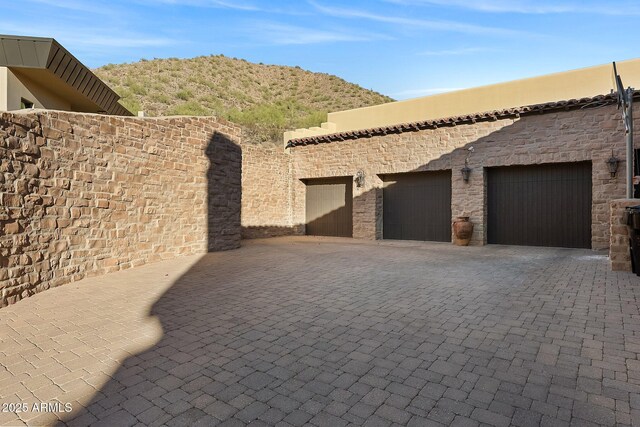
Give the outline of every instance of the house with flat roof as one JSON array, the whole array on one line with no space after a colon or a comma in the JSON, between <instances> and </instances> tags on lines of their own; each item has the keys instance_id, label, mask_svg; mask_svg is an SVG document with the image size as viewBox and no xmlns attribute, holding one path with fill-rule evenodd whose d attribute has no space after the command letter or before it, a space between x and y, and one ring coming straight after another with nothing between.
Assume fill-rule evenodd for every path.
<instances>
[{"instance_id":1,"label":"house with flat roof","mask_svg":"<svg viewBox=\"0 0 640 427\"><path fill-rule=\"evenodd\" d=\"M380 127L473 114L567 100L586 98L609 94L614 86L612 68L609 63L600 65L500 83L427 96L367 107L329 113L327 121L320 126L306 129L297 129L284 134L285 143L294 139L369 129ZM624 84L636 88L640 88L640 58L617 62L618 70L623 77Z\"/></svg>"},{"instance_id":2,"label":"house with flat roof","mask_svg":"<svg viewBox=\"0 0 640 427\"><path fill-rule=\"evenodd\" d=\"M34 108L128 116L133 114L118 102L120 97L91 71L53 38L26 37L22 36L0 35L0 111L11 111L29 108Z\"/></svg>"},{"instance_id":3,"label":"house with flat roof","mask_svg":"<svg viewBox=\"0 0 640 427\"><path fill-rule=\"evenodd\" d=\"M617 250L611 255L612 268L623 269L628 267L628 241L616 233L627 232L617 216L616 200L625 198L626 152L625 126L614 95L613 66L605 65L329 114L327 122L320 127L289 132L284 135L291 179L291 223L304 225L295 232L312 235L453 242L452 223L463 217L475 225L469 240L472 245L496 244L584 248ZM625 86L640 87L640 59L616 63ZM634 162L633 175L640 175L640 163ZM640 101L640 92L634 92L632 103ZM634 157L640 159L640 147L636 143Z\"/></svg>"}]
</instances>

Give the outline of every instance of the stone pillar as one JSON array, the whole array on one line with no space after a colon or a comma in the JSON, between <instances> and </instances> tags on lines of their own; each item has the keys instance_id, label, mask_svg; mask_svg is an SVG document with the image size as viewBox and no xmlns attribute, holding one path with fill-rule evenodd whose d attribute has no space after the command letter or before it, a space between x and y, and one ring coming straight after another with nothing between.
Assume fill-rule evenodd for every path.
<instances>
[{"instance_id":1,"label":"stone pillar","mask_svg":"<svg viewBox=\"0 0 640 427\"><path fill-rule=\"evenodd\" d=\"M610 242L609 255L612 271L631 271L631 262L629 248L629 240L628 229L625 223L623 223L623 214L626 207L640 204L640 199L617 199L610 202Z\"/></svg>"},{"instance_id":2,"label":"stone pillar","mask_svg":"<svg viewBox=\"0 0 640 427\"><path fill-rule=\"evenodd\" d=\"M485 223L486 223L485 206L486 193L485 176L485 170L482 164L483 159L481 155L477 154L470 154L468 165L472 170L468 182L465 182L461 174L461 170L465 165L465 159L469 153L467 149L462 150L457 150L453 153L451 165L452 169L452 200L452 215L451 222L453 223L456 217L463 216L468 216L474 227L473 233L470 243L471 246L481 246L486 244ZM453 240L453 229L452 227L452 242Z\"/></svg>"},{"instance_id":3,"label":"stone pillar","mask_svg":"<svg viewBox=\"0 0 640 427\"><path fill-rule=\"evenodd\" d=\"M373 240L382 238L380 221L382 217L381 209L383 205L378 200L382 190L382 180L374 173L369 170L365 170L365 186L359 189L354 182L353 189L353 238Z\"/></svg>"}]
</instances>

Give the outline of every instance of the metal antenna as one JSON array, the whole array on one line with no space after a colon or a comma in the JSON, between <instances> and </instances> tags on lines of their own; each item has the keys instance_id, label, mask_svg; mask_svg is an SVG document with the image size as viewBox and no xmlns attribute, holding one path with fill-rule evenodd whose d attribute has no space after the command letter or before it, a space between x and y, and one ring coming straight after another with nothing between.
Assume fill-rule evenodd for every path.
<instances>
[{"instance_id":1,"label":"metal antenna","mask_svg":"<svg viewBox=\"0 0 640 427\"><path fill-rule=\"evenodd\" d=\"M616 63L613 61L613 67L614 79L618 97L618 108L622 109L622 113L626 136L626 197L630 199L634 197L634 188L633 184L634 168L633 133L633 98L635 91L633 88L629 87L625 90L620 76L617 71Z\"/></svg>"}]
</instances>

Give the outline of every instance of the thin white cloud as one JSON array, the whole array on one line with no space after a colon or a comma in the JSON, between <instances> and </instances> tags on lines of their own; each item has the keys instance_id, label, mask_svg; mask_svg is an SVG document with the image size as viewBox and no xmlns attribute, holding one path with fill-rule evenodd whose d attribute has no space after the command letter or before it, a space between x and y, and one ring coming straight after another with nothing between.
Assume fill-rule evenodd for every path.
<instances>
[{"instance_id":1,"label":"thin white cloud","mask_svg":"<svg viewBox=\"0 0 640 427\"><path fill-rule=\"evenodd\" d=\"M385 0L388 2L396 4L409 5L433 5L460 8L482 12L497 13L543 14L578 13L613 15L640 15L640 6L635 2L614 2L590 1L572 2L542 1L506 0L479 0L475 1L463 0Z\"/></svg>"},{"instance_id":2,"label":"thin white cloud","mask_svg":"<svg viewBox=\"0 0 640 427\"><path fill-rule=\"evenodd\" d=\"M254 4L245 1L223 0L148 0L143 3L155 3L168 4L180 6L212 7L217 8L232 9L244 11L261 11L262 9Z\"/></svg>"},{"instance_id":3,"label":"thin white cloud","mask_svg":"<svg viewBox=\"0 0 640 427\"><path fill-rule=\"evenodd\" d=\"M496 51L493 49L482 47L467 47L469 48L448 49L427 51L419 52L418 55L423 56L451 56L468 55L478 53Z\"/></svg>"},{"instance_id":4,"label":"thin white cloud","mask_svg":"<svg viewBox=\"0 0 640 427\"><path fill-rule=\"evenodd\" d=\"M127 32L117 31L118 36L114 36L112 31L107 29L85 28L76 27L72 29L68 27L40 26L36 25L30 31L28 35L38 37L52 37L59 41L64 46L73 51L76 48L86 48L89 50L93 48L119 48L123 49L130 48L157 47L174 45L180 43L173 39L162 37L150 37L142 34ZM21 34L21 26L8 22L0 22L0 33L8 33Z\"/></svg>"},{"instance_id":5,"label":"thin white cloud","mask_svg":"<svg viewBox=\"0 0 640 427\"><path fill-rule=\"evenodd\" d=\"M231 1L214 0L210 0L213 4L223 8L237 9L242 10L248 10L253 11L260 10L259 8L253 5Z\"/></svg>"},{"instance_id":6,"label":"thin white cloud","mask_svg":"<svg viewBox=\"0 0 640 427\"><path fill-rule=\"evenodd\" d=\"M36 4L54 8L64 9L70 11L106 15L113 15L119 12L111 5L106 6L96 1L90 1L90 2L79 0L22 0L28 3Z\"/></svg>"},{"instance_id":7,"label":"thin white cloud","mask_svg":"<svg viewBox=\"0 0 640 427\"><path fill-rule=\"evenodd\" d=\"M102 36L84 37L77 37L71 40L75 45L80 46L108 47L119 48L132 48L168 46L177 44L175 40L164 38L142 37L138 36L126 37L115 37L107 35Z\"/></svg>"},{"instance_id":8,"label":"thin white cloud","mask_svg":"<svg viewBox=\"0 0 640 427\"><path fill-rule=\"evenodd\" d=\"M279 45L300 45L326 43L341 42L362 42L385 39L389 39L389 37L378 34L364 32L360 33L342 30L338 28L326 29L315 29L276 23L258 22L250 25L247 30L248 33L257 38L262 42Z\"/></svg>"},{"instance_id":9,"label":"thin white cloud","mask_svg":"<svg viewBox=\"0 0 640 427\"><path fill-rule=\"evenodd\" d=\"M503 35L522 35L526 33L515 30L469 24L454 21L440 20L431 20L414 18L410 18L388 15L383 15L355 9L340 8L322 5L312 0L308 0L308 3L315 7L321 13L331 16L342 18L351 18L362 19L386 23L440 31L474 34Z\"/></svg>"},{"instance_id":10,"label":"thin white cloud","mask_svg":"<svg viewBox=\"0 0 640 427\"><path fill-rule=\"evenodd\" d=\"M417 97L431 95L441 93L451 92L461 90L466 88L458 87L442 87L440 88L411 89L410 89L397 92L390 95L391 97L404 99L413 97Z\"/></svg>"},{"instance_id":11,"label":"thin white cloud","mask_svg":"<svg viewBox=\"0 0 640 427\"><path fill-rule=\"evenodd\" d=\"M293 5L277 5L275 1L267 5L263 3L257 6L258 0L252 2L244 0L243 1L233 0L131 0L139 4L150 5L167 5L181 7L185 6L192 7L206 8L227 9L248 12L257 12L295 16L308 16L312 14L308 11L304 11L299 9L297 4Z\"/></svg>"}]
</instances>

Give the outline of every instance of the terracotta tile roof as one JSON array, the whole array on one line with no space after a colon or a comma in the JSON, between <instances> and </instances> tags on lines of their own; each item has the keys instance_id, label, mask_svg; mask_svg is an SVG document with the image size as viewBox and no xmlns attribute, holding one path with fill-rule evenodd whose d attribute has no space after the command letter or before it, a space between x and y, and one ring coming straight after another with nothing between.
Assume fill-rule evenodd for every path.
<instances>
[{"instance_id":1,"label":"terracotta tile roof","mask_svg":"<svg viewBox=\"0 0 640 427\"><path fill-rule=\"evenodd\" d=\"M403 123L395 125L321 135L292 139L287 144L287 148L299 146L314 145L323 143L391 134L416 131L427 129L433 129L444 126L454 126L458 124L469 124L481 121L489 121L507 118L518 117L523 115L538 114L562 110L570 110L584 108L592 108L617 103L617 96L612 94L552 102L472 114L408 123ZM640 91L635 91L634 100L640 100Z\"/></svg>"}]
</instances>

